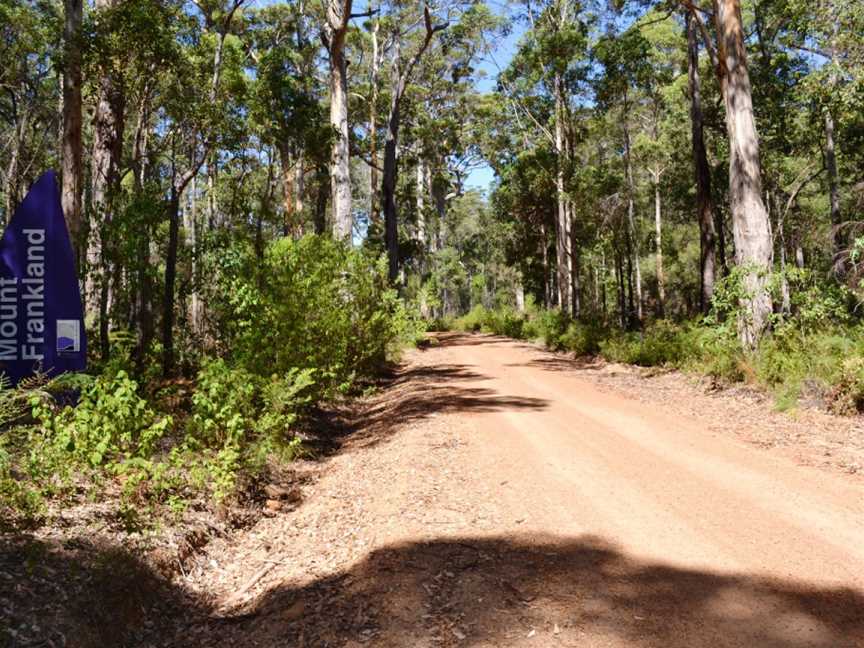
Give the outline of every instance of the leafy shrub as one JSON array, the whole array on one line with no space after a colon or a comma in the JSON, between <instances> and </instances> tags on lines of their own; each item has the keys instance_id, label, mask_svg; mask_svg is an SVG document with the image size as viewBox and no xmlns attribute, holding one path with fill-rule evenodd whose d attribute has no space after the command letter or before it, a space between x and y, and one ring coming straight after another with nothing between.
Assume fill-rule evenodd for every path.
<instances>
[{"instance_id":1,"label":"leafy shrub","mask_svg":"<svg viewBox=\"0 0 864 648\"><path fill-rule=\"evenodd\" d=\"M569 315L565 312L555 309L541 310L536 319L537 323L537 328L544 343L547 346L555 350L563 350L565 347L562 339L571 321Z\"/></svg>"},{"instance_id":2,"label":"leafy shrub","mask_svg":"<svg viewBox=\"0 0 864 648\"><path fill-rule=\"evenodd\" d=\"M27 388L11 388L0 380L0 424L10 424L30 410L39 426L13 426L16 436L9 449L0 444L0 509L36 513L43 496L73 495L82 485L91 497L109 494L114 486L120 486L119 519L129 528L139 528L150 508L163 504L175 514L184 510L186 498L197 492L209 493L217 502L238 494L245 483L261 475L271 460L290 461L305 450L294 430L297 419L309 404L351 388L359 380L373 373L406 342L416 341L424 334L424 324L389 286L385 261L327 238L310 236L298 241L283 239L269 246L262 260L244 245L227 245L220 254L203 255L211 281L198 288L205 294L209 289L208 336L215 359L203 360L196 354L183 360L187 369L199 368L192 387L184 381L163 382L150 355L132 359L132 337L125 333L113 335L115 352L95 379L79 374ZM173 431L173 418L161 415L147 398L182 417L183 425ZM148 383L145 393L129 375L134 371ZM76 406L70 405L69 391L81 392Z\"/></svg>"},{"instance_id":3,"label":"leafy shrub","mask_svg":"<svg viewBox=\"0 0 864 648\"><path fill-rule=\"evenodd\" d=\"M440 332L454 330L456 326L454 318L446 316L439 316L427 321L426 326L426 331L431 332Z\"/></svg>"},{"instance_id":4,"label":"leafy shrub","mask_svg":"<svg viewBox=\"0 0 864 648\"><path fill-rule=\"evenodd\" d=\"M95 467L108 462L117 462L134 457L148 457L153 451L155 446L172 424L172 418L158 416L138 393L138 385L124 370L112 375L103 375L96 379L91 386L82 392L79 403L75 407L67 406L59 408L49 399L34 397L32 401L34 417L40 422L53 449L67 454L72 460Z\"/></svg>"},{"instance_id":5,"label":"leafy shrub","mask_svg":"<svg viewBox=\"0 0 864 648\"><path fill-rule=\"evenodd\" d=\"M805 336L823 333L827 330L849 327L852 322L847 305L854 301L849 289L835 282L826 281L810 270L793 267L788 269L783 273L775 273L772 277L771 286L775 303L782 303L781 287L784 276L789 288L789 313L775 313L772 323L774 335L784 337L791 335Z\"/></svg>"},{"instance_id":6,"label":"leafy shrub","mask_svg":"<svg viewBox=\"0 0 864 648\"><path fill-rule=\"evenodd\" d=\"M523 315L512 309L487 310L485 316L482 322L482 328L487 332L519 339L523 338L523 329L525 321Z\"/></svg>"},{"instance_id":7,"label":"leafy shrub","mask_svg":"<svg viewBox=\"0 0 864 648\"><path fill-rule=\"evenodd\" d=\"M832 388L829 392L827 400L831 411L844 415L851 415L864 411L864 357L856 356L843 361L837 374Z\"/></svg>"},{"instance_id":8,"label":"leafy shrub","mask_svg":"<svg viewBox=\"0 0 864 648\"><path fill-rule=\"evenodd\" d=\"M233 368L220 358L205 363L197 377L197 389L192 399L192 411L187 427L186 446L192 449L209 451L206 468L212 477L212 490L217 500L226 499L236 488L239 474L244 471L254 473L260 471L270 454L277 453L284 458L291 459L300 451L300 440L291 433L291 427L302 407L310 401L315 384L312 369L301 370L293 368L282 376L259 377L242 368Z\"/></svg>"},{"instance_id":9,"label":"leafy shrub","mask_svg":"<svg viewBox=\"0 0 864 648\"><path fill-rule=\"evenodd\" d=\"M754 359L757 378L762 383L770 387L774 387L786 383L794 382L799 383L807 373L808 363L802 348L792 340L775 335L764 338Z\"/></svg>"},{"instance_id":10,"label":"leafy shrub","mask_svg":"<svg viewBox=\"0 0 864 648\"><path fill-rule=\"evenodd\" d=\"M684 334L687 338L686 346L691 350L690 355L684 357L680 364L681 368L690 370L730 382L738 382L744 380L746 358L733 329L699 324L686 329Z\"/></svg>"},{"instance_id":11,"label":"leafy shrub","mask_svg":"<svg viewBox=\"0 0 864 648\"><path fill-rule=\"evenodd\" d=\"M26 481L16 472L11 455L7 447L9 440L9 436L2 436L0 440L0 531L8 530L17 524L27 523L39 519L44 511L44 499L39 491Z\"/></svg>"},{"instance_id":12,"label":"leafy shrub","mask_svg":"<svg viewBox=\"0 0 864 648\"><path fill-rule=\"evenodd\" d=\"M319 397L336 389L347 389L356 378L372 374L403 341L415 339L422 334L422 323L412 315L388 284L385 259L372 257L367 251L351 249L326 237L307 236L297 241L287 238L279 239L268 247L262 264L251 254L229 253L218 271L211 302L216 312L216 323L225 342L224 355L235 365L255 375L285 374L293 368L314 370Z\"/></svg>"},{"instance_id":13,"label":"leafy shrub","mask_svg":"<svg viewBox=\"0 0 864 648\"><path fill-rule=\"evenodd\" d=\"M607 334L602 328L596 325L576 322L571 322L563 334L559 337L559 342L562 348L572 352L578 356L595 355L600 351L602 343Z\"/></svg>"},{"instance_id":14,"label":"leafy shrub","mask_svg":"<svg viewBox=\"0 0 864 648\"><path fill-rule=\"evenodd\" d=\"M664 321L658 321L644 331L624 333L612 336L600 343L601 355L612 361L647 366L680 366L684 359L693 354L694 350L683 328Z\"/></svg>"},{"instance_id":15,"label":"leafy shrub","mask_svg":"<svg viewBox=\"0 0 864 648\"><path fill-rule=\"evenodd\" d=\"M484 306L480 305L476 305L466 314L456 319L453 324L455 329L467 332L476 332L480 331L487 320L488 312Z\"/></svg>"}]
</instances>

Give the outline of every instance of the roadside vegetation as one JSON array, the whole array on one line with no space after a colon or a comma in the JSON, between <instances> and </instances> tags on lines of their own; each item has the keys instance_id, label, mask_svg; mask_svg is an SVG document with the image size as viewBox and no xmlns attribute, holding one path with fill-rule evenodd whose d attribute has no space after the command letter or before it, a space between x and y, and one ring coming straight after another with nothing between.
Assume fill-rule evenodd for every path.
<instances>
[{"instance_id":1,"label":"roadside vegetation","mask_svg":"<svg viewBox=\"0 0 864 648\"><path fill-rule=\"evenodd\" d=\"M208 297L213 319L210 329L217 337L197 352L190 345L182 354L187 379L163 379L157 365L158 353L137 362L130 353L118 353L91 374L35 377L14 388L5 383L0 391L0 517L5 527L26 527L43 522L50 511L84 502L108 502L125 529L143 531L162 520L181 517L189 505L218 509L246 499L259 499L270 473L306 451L296 426L299 418L323 401L358 393L369 379L421 332L419 325L388 285L384 261L334 241L312 235L298 240L280 239L268 247L260 264L252 249L241 245L219 250Z\"/></svg>"}]
</instances>

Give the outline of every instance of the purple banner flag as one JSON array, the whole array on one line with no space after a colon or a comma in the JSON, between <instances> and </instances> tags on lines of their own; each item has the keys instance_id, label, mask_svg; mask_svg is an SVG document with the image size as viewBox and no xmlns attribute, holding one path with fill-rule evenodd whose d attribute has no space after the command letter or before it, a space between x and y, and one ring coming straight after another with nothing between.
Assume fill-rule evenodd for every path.
<instances>
[{"instance_id":1,"label":"purple banner flag","mask_svg":"<svg viewBox=\"0 0 864 648\"><path fill-rule=\"evenodd\" d=\"M10 221L0 241L0 369L14 384L38 371L54 375L68 371L80 371L86 367L86 339L83 321L83 310L70 239L63 215L55 172L49 170L36 181Z\"/></svg>"}]
</instances>

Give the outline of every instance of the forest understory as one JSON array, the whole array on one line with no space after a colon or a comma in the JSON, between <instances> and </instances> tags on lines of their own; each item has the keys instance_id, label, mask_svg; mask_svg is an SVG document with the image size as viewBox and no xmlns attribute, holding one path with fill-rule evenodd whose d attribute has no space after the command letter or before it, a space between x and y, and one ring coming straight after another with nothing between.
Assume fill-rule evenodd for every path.
<instances>
[{"instance_id":1,"label":"forest understory","mask_svg":"<svg viewBox=\"0 0 864 648\"><path fill-rule=\"evenodd\" d=\"M443 333L411 353L373 395L321 413L309 423L307 442L320 450L316 457L298 460L267 489L274 499L253 501L219 515L203 514L145 536L122 532L106 508L82 503L35 532L3 536L0 577L9 586L0 601L3 617L15 620L4 638L8 646L596 646L857 646L864 636L864 599L851 589L829 586L854 575L864 556L844 540L858 529L864 490L864 427L859 418L837 417L805 406L790 414L777 412L765 394L740 388L723 389L691 375L575 358L497 336ZM682 524L681 512L664 508L696 483L699 497L710 492L696 518L732 525L731 540L751 543L744 550L691 541L692 520L679 529L661 530L665 517ZM564 485L558 482L559 442L603 466L603 452L613 451L612 474L596 482L589 466L568 468ZM820 497L822 527L812 532L831 540L831 548L814 542L800 527ZM742 494L714 479L744 480L743 489L755 479L771 479L770 493ZM640 473L620 474L631 449L643 455ZM667 437L679 456L656 455L655 441ZM620 507L647 505L665 512L621 515ZM658 490L657 471L682 482ZM591 411L600 402L614 409L611 420ZM781 540L789 549L786 559L767 550ZM520 445L535 435L543 447ZM791 509L768 496L791 501ZM805 545L812 554L794 554Z\"/></svg>"}]
</instances>

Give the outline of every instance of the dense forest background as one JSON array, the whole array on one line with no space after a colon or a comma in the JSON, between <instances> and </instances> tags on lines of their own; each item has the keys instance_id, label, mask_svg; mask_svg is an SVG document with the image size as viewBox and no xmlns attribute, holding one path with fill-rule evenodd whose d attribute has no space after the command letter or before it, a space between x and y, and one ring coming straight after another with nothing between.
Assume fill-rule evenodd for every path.
<instances>
[{"instance_id":1,"label":"dense forest background","mask_svg":"<svg viewBox=\"0 0 864 648\"><path fill-rule=\"evenodd\" d=\"M7 222L35 178L48 167L61 170L63 208L76 247L95 377L69 378L84 395L76 408L62 407L42 382L6 392L6 419L35 416L0 445L5 501L35 516L46 494L68 491L68 455L94 470L123 471L128 497L181 506L192 484L222 499L236 492L241 469L264 466L274 453L289 456L301 447L291 427L316 402L355 390L400 346L429 327L463 327L545 340L551 346L630 362L687 366L730 380L754 380L774 390L785 405L812 391L838 411L855 412L864 401L864 335L860 330L864 189L864 6L851 0L733 0L656 2L299 0L287 2L147 0L0 0L0 211ZM487 193L470 186L477 169L491 170L495 180Z\"/></svg>"}]
</instances>

